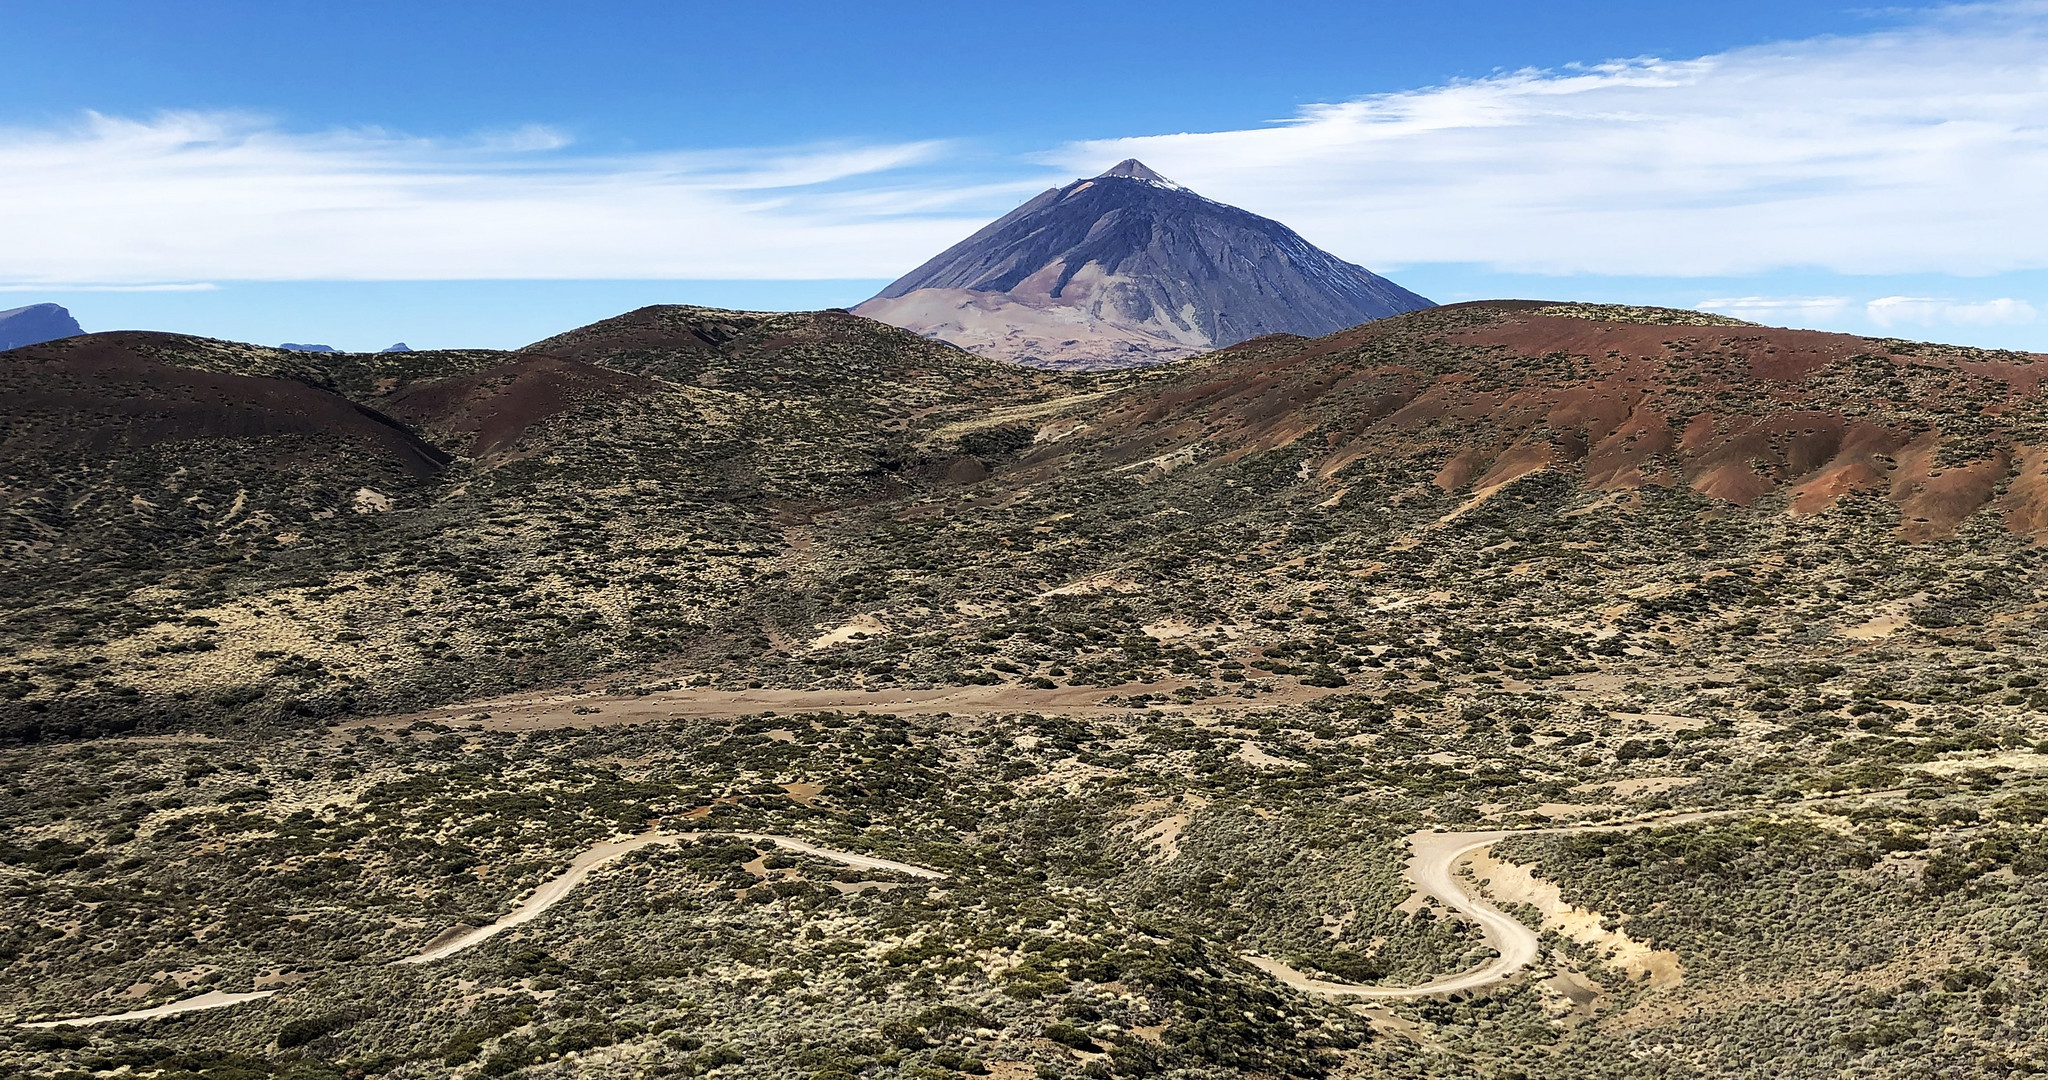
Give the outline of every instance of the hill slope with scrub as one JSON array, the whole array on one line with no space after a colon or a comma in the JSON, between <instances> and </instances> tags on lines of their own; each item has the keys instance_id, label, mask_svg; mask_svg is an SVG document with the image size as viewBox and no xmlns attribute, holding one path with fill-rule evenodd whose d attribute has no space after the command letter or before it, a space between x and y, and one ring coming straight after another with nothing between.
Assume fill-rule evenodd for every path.
<instances>
[{"instance_id":1,"label":"hill slope with scrub","mask_svg":"<svg viewBox=\"0 0 2048 1080\"><path fill-rule=\"evenodd\" d=\"M0 433L9 529L0 567L0 758L16 779L0 790L0 1021L111 1015L212 991L273 996L177 1018L0 1034L0 1069L233 1077L677 1075L1658 1077L1741 1074L2001 1077L2048 1067L2040 921L2048 906L2047 357L1756 326L1688 311L1511 301L1414 311L1317 338L1271 335L1159 368L1073 375L1006 366L854 315L645 308L514 351L313 355L164 335L91 335L0 354L0 379L23 408ZM1409 888L1407 837L1426 830L1502 833L1451 876L1539 932L1537 960L1484 992L1349 1001L1276 982L1403 989L1489 962L1479 927ZM389 966L502 916L594 845L651 831L680 836L605 865L543 915L435 964ZM752 838L774 835L942 875L870 873Z\"/></svg>"}]
</instances>

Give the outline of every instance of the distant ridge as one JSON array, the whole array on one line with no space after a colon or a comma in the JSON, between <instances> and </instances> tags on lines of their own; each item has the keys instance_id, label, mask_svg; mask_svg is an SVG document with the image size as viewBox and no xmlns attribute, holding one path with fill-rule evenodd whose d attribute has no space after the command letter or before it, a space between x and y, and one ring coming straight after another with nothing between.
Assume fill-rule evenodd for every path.
<instances>
[{"instance_id":1,"label":"distant ridge","mask_svg":"<svg viewBox=\"0 0 2048 1080\"><path fill-rule=\"evenodd\" d=\"M0 311L0 350L12 349L83 334L82 327L63 306L52 303L42 303Z\"/></svg>"},{"instance_id":2,"label":"distant ridge","mask_svg":"<svg viewBox=\"0 0 2048 1080\"><path fill-rule=\"evenodd\" d=\"M854 311L990 357L1041 367L1105 368L1158 363L1277 332L1316 337L1371 320L1433 306L1429 300L1318 248L1281 223L1203 197L1130 158L1089 179L1044 192L891 284Z\"/></svg>"}]
</instances>

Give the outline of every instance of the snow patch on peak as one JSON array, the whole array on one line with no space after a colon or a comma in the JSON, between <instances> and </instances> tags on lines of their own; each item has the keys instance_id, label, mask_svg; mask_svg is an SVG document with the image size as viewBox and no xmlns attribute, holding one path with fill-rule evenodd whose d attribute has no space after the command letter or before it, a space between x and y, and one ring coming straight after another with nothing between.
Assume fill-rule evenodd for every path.
<instances>
[{"instance_id":1,"label":"snow patch on peak","mask_svg":"<svg viewBox=\"0 0 2048 1080\"><path fill-rule=\"evenodd\" d=\"M1190 190L1175 183L1133 158L1125 160L1098 175L1097 179L1114 177L1139 180L1167 190L1184 191Z\"/></svg>"}]
</instances>

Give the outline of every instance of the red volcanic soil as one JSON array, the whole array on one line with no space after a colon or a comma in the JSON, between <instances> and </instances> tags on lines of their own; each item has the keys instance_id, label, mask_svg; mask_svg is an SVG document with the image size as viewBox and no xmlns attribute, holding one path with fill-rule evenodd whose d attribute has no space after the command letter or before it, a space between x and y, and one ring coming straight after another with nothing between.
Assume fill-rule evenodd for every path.
<instances>
[{"instance_id":1,"label":"red volcanic soil","mask_svg":"<svg viewBox=\"0 0 2048 1080\"><path fill-rule=\"evenodd\" d=\"M422 430L463 444L463 454L480 459L498 457L509 451L530 428L546 419L591 405L623 400L653 392L658 384L653 380L557 356L537 356L508 362L473 374L414 384L386 398L385 407L393 414Z\"/></svg>"},{"instance_id":2,"label":"red volcanic soil","mask_svg":"<svg viewBox=\"0 0 2048 1080\"><path fill-rule=\"evenodd\" d=\"M1469 328L1444 335L1451 342L1501 348L1528 358L1560 353L1575 357L1637 359L1655 362L1671 358L1673 342L1685 342L1687 350L1738 353L1746 362L1752 379L1795 382L1830 364L1873 348L1869 340L1852 335L1776 328L1629 323L1527 313L1519 313L1494 325Z\"/></svg>"},{"instance_id":3,"label":"red volcanic soil","mask_svg":"<svg viewBox=\"0 0 2048 1080\"><path fill-rule=\"evenodd\" d=\"M89 335L0 353L0 399L8 403L0 431L0 457L48 457L52 452L104 456L161 443L216 439L259 439L283 436L331 437L415 475L436 473L449 459L392 419L331 392L290 379L216 373L164 363L146 353L191 339L167 334L120 332Z\"/></svg>"},{"instance_id":4,"label":"red volcanic soil","mask_svg":"<svg viewBox=\"0 0 2048 1080\"><path fill-rule=\"evenodd\" d=\"M1916 542L1945 536L1988 505L2015 531L2048 537L2048 404L2042 388L2048 357L1884 342L1849 335L1748 326L1634 322L1541 313L1540 302L1492 302L1435 309L1374 322L1311 341L1260 339L1211 355L1171 385L1132 392L1110 406L1092 431L1111 463L1144 461L1201 441L1226 461L1310 439L1317 445L1311 472L1326 480L1351 463L1372 455L1443 456L1434 482L1446 490L1483 492L1539 470L1573 474L1594 490L1685 485L1715 499L1746 506L1782 490L1793 514L1821 513L1852 493L1882 497L1899 507L1901 538Z\"/></svg>"}]
</instances>

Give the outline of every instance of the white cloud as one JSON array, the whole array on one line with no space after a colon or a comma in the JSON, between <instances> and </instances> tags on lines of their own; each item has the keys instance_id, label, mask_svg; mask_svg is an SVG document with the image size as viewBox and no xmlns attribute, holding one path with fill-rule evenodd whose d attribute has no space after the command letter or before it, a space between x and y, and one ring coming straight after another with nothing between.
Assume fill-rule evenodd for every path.
<instances>
[{"instance_id":1,"label":"white cloud","mask_svg":"<svg viewBox=\"0 0 2048 1080\"><path fill-rule=\"evenodd\" d=\"M1768 324L1784 323L1821 322L1837 319L1849 311L1853 303L1850 298L1829 296L1797 297L1751 296L1703 300L1696 307L1700 310Z\"/></svg>"},{"instance_id":2,"label":"white cloud","mask_svg":"<svg viewBox=\"0 0 2048 1080\"><path fill-rule=\"evenodd\" d=\"M0 292L67 292L168 293L207 292L218 291L218 286L212 283L195 282L189 283L105 284L82 284L42 282L31 284L0 284Z\"/></svg>"},{"instance_id":3,"label":"white cloud","mask_svg":"<svg viewBox=\"0 0 2048 1080\"><path fill-rule=\"evenodd\" d=\"M1310 108L1274 127L1075 143L1041 158L1063 176L1087 174L1134 155L1205 194L1281 219L1336 253L1382 270L1420 263L1472 263L1512 273L1699 276L1810 268L1845 274L1990 274L2048 268L2048 34L2048 0L1952 6L1902 30L1741 49L1703 58L1622 60L1553 72L1533 71ZM297 134L250 116L182 113L141 120L94 116L67 130L0 130L0 282L132 284L240 279L669 278L866 278L896 276L1046 184L1047 173L1022 168L1016 183L967 182L948 145L928 142L608 156L582 153L559 131L524 127L462 140L426 140L372 129ZM1944 308L1946 321L2010 321L2024 314L2014 309Z\"/></svg>"},{"instance_id":4,"label":"white cloud","mask_svg":"<svg viewBox=\"0 0 2048 1080\"><path fill-rule=\"evenodd\" d=\"M1877 326L1886 328L1908 325L1930 326L1943 324L1980 326L2029 324L2035 321L2037 314L2033 306L2025 301L2011 298L1974 302L1922 297L1889 296L1870 301L1865 307L1867 318Z\"/></svg>"},{"instance_id":5,"label":"white cloud","mask_svg":"<svg viewBox=\"0 0 2048 1080\"><path fill-rule=\"evenodd\" d=\"M540 128L458 141L422 140L371 130L296 135L244 115L170 114L146 122L93 115L77 127L59 131L0 131L0 280L47 287L61 282L146 283L200 279L725 278L884 277L915 265L975 227L956 200L987 196L987 190L932 190L896 174L940 157L940 144L918 143L600 157L566 154L567 139Z\"/></svg>"},{"instance_id":6,"label":"white cloud","mask_svg":"<svg viewBox=\"0 0 2048 1080\"><path fill-rule=\"evenodd\" d=\"M1512 272L1733 276L1784 267L1819 267L1843 273L1991 273L2048 266L2048 201L2040 195L2048 167L2048 2L2027 1L1951 7L1905 29L1736 50L1695 60L1636 59L1558 72L1524 71L1473 82L1314 107L1269 128L1085 142L1049 157L1082 173L1132 155L1207 195L1284 220L1315 242L1368 265L1469 261Z\"/></svg>"}]
</instances>

